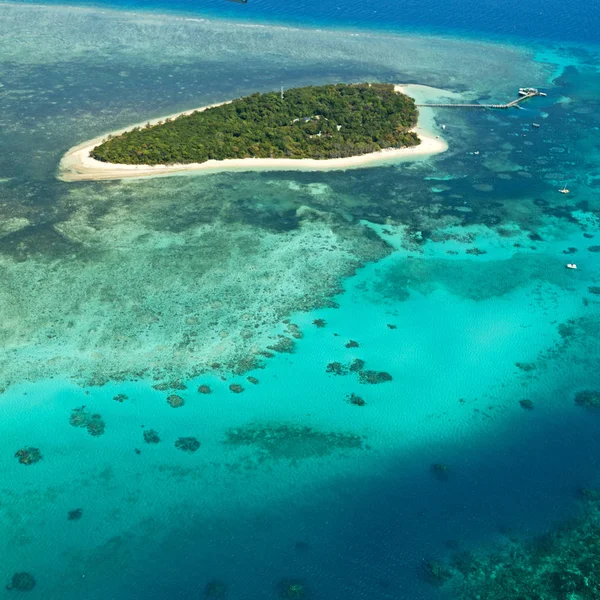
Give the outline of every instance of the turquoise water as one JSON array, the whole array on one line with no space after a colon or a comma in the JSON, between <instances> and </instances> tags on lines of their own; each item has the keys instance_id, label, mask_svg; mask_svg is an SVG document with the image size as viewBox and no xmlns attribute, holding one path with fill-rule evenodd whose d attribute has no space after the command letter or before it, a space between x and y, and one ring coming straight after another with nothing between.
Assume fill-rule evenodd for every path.
<instances>
[{"instance_id":1,"label":"turquoise water","mask_svg":"<svg viewBox=\"0 0 600 600\"><path fill-rule=\"evenodd\" d=\"M598 56L595 47L551 42L518 45L450 36L313 30L98 10L0 4L0 125L0 298L1 324L0 469L1 582L24 570L36 578L31 598L223 598L210 582L223 582L230 598L279 598L283 582L302 582L306 598L460 598L451 586L433 587L423 576L423 564L459 549L477 552L546 531L575 510L577 487L598 485L598 416L573 403L577 391L599 389L600 276ZM61 155L73 145L118 127L250 92L311 83L368 80L423 83L477 99L506 100L521 85L538 85L549 93L516 111L437 112L434 116L451 149L433 160L340 172L228 173L123 182L66 184L54 178ZM73 410L83 406L106 424L99 437L69 423ZM39 448L44 458L34 465L21 465L14 454L23 447ZM201 443L196 453L181 452L176 441L193 436ZM158 432L158 445L143 441L149 429ZM166 402L172 394L185 400L177 409ZM0 598L21 595L1 585ZM525 411L518 401L531 399L535 409ZM366 384L369 374L392 380ZM565 183L572 191L567 197L556 192Z\"/></svg>"}]
</instances>

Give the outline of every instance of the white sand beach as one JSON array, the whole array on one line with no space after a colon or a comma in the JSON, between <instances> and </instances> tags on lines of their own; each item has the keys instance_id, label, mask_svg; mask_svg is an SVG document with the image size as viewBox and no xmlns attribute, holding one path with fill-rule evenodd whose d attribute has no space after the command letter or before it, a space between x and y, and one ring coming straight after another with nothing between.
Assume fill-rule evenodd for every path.
<instances>
[{"instance_id":1,"label":"white sand beach","mask_svg":"<svg viewBox=\"0 0 600 600\"><path fill-rule=\"evenodd\" d=\"M90 152L110 135L116 136L137 126L142 128L147 122L108 133L71 148L63 157L59 166L58 179L67 182L101 180L116 180L128 178L140 178L152 176L165 176L195 172L243 171L262 170L342 170L389 162L396 162L423 158L444 152L449 148L446 141L434 131L434 125L430 115L423 123L423 112L431 109L421 109L418 126L414 129L422 143L413 147L388 149L373 153L342 158L320 160L312 159L257 158L213 160L197 163L165 165L135 165L107 163L96 160L90 156ZM419 85L396 85L395 90L411 96L422 95L426 89L438 96L441 91ZM173 119L227 103L223 102L148 121L152 126L168 118Z\"/></svg>"}]
</instances>

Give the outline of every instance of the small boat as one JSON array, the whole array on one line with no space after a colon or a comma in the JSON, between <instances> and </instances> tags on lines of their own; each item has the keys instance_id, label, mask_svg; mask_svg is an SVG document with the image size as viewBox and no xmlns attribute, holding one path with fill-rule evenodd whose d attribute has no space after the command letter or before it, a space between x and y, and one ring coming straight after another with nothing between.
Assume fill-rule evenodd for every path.
<instances>
[{"instance_id":1,"label":"small boat","mask_svg":"<svg viewBox=\"0 0 600 600\"><path fill-rule=\"evenodd\" d=\"M536 123L532 123L532 127L537 128L541 127L540 126L540 124Z\"/></svg>"},{"instance_id":2,"label":"small boat","mask_svg":"<svg viewBox=\"0 0 600 600\"><path fill-rule=\"evenodd\" d=\"M564 187L560 189L559 188L559 193L565 194L569 194L570 190L565 187Z\"/></svg>"},{"instance_id":3,"label":"small boat","mask_svg":"<svg viewBox=\"0 0 600 600\"><path fill-rule=\"evenodd\" d=\"M568 263L566 266L567 269L573 269L573 270L577 269L577 265L574 263Z\"/></svg>"}]
</instances>

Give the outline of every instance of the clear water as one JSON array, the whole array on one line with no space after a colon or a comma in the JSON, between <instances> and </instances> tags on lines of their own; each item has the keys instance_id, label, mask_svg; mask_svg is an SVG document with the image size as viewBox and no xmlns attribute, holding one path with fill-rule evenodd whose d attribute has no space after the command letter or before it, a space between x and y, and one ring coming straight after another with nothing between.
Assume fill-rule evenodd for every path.
<instances>
[{"instance_id":1,"label":"clear water","mask_svg":"<svg viewBox=\"0 0 600 600\"><path fill-rule=\"evenodd\" d=\"M592 5L573 7L566 17L559 6L545 5L529 41L509 42L506 35L523 35L534 3L524 3L522 19L478 13L463 1L452 11L410 9L386 20L386 27L404 29L404 34L368 30L383 23L363 5L305 4L268 14L269 4L172 6L189 14L160 16L161 4L136 14L104 9L0 4L0 262L1 364L0 429L0 583L18 571L32 572L38 582L30 598L201 599L210 580L225 582L231 599L278 598L281 580L303 581L309 598L432 599L452 593L422 581L422 561L445 556L451 548L482 550L507 538L537 535L572 513L576 488L598 484L598 416L573 404L576 391L599 388L600 253L588 249L600 244L598 56L592 31L597 14ZM517 112L435 112L451 150L433 160L342 172L227 173L122 182L65 184L54 178L60 157L72 145L127 124L259 90L312 83L368 80L423 83L475 98L510 99L520 85L538 85L549 93ZM81 406L102 416L107 428L99 438L69 424L71 410ZM368 369L390 373L392 381L368 385L347 368L360 358ZM41 449L43 461L22 466L13 455L25 445ZM267 20L337 25L336 31L266 25ZM237 15L248 7L261 23L234 23L209 17ZM175 448L176 439L194 435L202 445L193 455ZM273 351L283 335L294 342L294 353ZM162 442L146 445L142 432L156 429ZM434 477L430 467L438 462L448 466L448 477ZM180 394L186 405L172 409L166 399ZM415 30L444 31L443 39L416 34ZM346 367L341 376L326 371L332 361ZM570 24L578 15L582 24L578 40ZM364 398L364 407L347 402L351 393ZM68 520L68 512L83 508L80 520ZM525 398L534 401L533 412L518 405ZM198 385L210 385L212 394L199 394ZM2 588L0 598L20 595ZM571 195L556 193L567 182Z\"/></svg>"}]
</instances>

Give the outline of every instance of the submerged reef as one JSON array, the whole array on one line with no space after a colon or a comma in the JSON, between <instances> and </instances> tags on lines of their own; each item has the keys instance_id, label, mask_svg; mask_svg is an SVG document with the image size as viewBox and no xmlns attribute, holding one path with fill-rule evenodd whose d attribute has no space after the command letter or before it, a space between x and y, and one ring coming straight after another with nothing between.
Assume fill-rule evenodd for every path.
<instances>
[{"instance_id":1,"label":"submerged reef","mask_svg":"<svg viewBox=\"0 0 600 600\"><path fill-rule=\"evenodd\" d=\"M598 574L600 567L600 496L591 491L583 495L582 510L579 516L541 537L526 541L511 540L507 545L491 553L463 554L453 557L449 566L454 576L449 585L452 596L466 600L494 599L498 600L597 600L600 596L600 581Z\"/></svg>"},{"instance_id":2,"label":"submerged reef","mask_svg":"<svg viewBox=\"0 0 600 600\"><path fill-rule=\"evenodd\" d=\"M26 465L30 465L34 464L38 462L43 459L41 452L38 448L30 447L24 447L16 452L15 457L19 459L19 463Z\"/></svg>"},{"instance_id":3,"label":"submerged reef","mask_svg":"<svg viewBox=\"0 0 600 600\"><path fill-rule=\"evenodd\" d=\"M534 404L532 400L528 399L523 399L519 401L520 406L524 409L527 410L533 410L534 408Z\"/></svg>"},{"instance_id":4,"label":"submerged reef","mask_svg":"<svg viewBox=\"0 0 600 600\"><path fill-rule=\"evenodd\" d=\"M243 392L244 390L243 386L239 384L232 384L230 385L229 386L229 390L234 393L238 394Z\"/></svg>"},{"instance_id":5,"label":"submerged reef","mask_svg":"<svg viewBox=\"0 0 600 600\"><path fill-rule=\"evenodd\" d=\"M223 600L227 597L228 593L228 589L225 583L217 580L212 580L205 585L204 592L204 596L205 600Z\"/></svg>"},{"instance_id":6,"label":"submerged reef","mask_svg":"<svg viewBox=\"0 0 600 600\"><path fill-rule=\"evenodd\" d=\"M334 432L325 432L304 426L283 424L267 425L258 424L228 430L224 441L226 445L237 447L252 447L259 451L259 462L267 459L276 460L288 460L294 462L299 460L326 456L336 452L361 449L365 448L363 438L357 434Z\"/></svg>"},{"instance_id":7,"label":"submerged reef","mask_svg":"<svg viewBox=\"0 0 600 600\"><path fill-rule=\"evenodd\" d=\"M447 480L449 475L449 468L446 464L440 463L436 463L431 466L431 472L433 476L440 480Z\"/></svg>"},{"instance_id":8,"label":"submerged reef","mask_svg":"<svg viewBox=\"0 0 600 600\"><path fill-rule=\"evenodd\" d=\"M85 410L85 405L78 408L72 409L72 410L69 422L73 426L87 429L88 433L93 436L97 437L103 434L105 430L105 424L100 414L96 413L91 414Z\"/></svg>"},{"instance_id":9,"label":"submerged reef","mask_svg":"<svg viewBox=\"0 0 600 600\"><path fill-rule=\"evenodd\" d=\"M158 432L152 429L148 429L143 432L143 438L145 443L152 444L157 444L161 441Z\"/></svg>"},{"instance_id":10,"label":"submerged reef","mask_svg":"<svg viewBox=\"0 0 600 600\"><path fill-rule=\"evenodd\" d=\"M585 391L578 392L575 396L574 401L577 405L590 408L600 408L600 390L583 390Z\"/></svg>"},{"instance_id":11,"label":"submerged reef","mask_svg":"<svg viewBox=\"0 0 600 600\"><path fill-rule=\"evenodd\" d=\"M192 454L198 450L200 446L200 442L194 437L179 437L175 443L175 447L185 452Z\"/></svg>"},{"instance_id":12,"label":"submerged reef","mask_svg":"<svg viewBox=\"0 0 600 600\"><path fill-rule=\"evenodd\" d=\"M128 399L128 396L124 394L120 393L114 397L113 400L114 400L121 403Z\"/></svg>"},{"instance_id":13,"label":"submerged reef","mask_svg":"<svg viewBox=\"0 0 600 600\"><path fill-rule=\"evenodd\" d=\"M177 395L173 394L174 395L170 395L167 399L167 402L171 407L176 408L184 406L185 402L183 398Z\"/></svg>"},{"instance_id":14,"label":"submerged reef","mask_svg":"<svg viewBox=\"0 0 600 600\"><path fill-rule=\"evenodd\" d=\"M83 508L79 508L69 511L67 516L67 520L72 521L81 519L83 515Z\"/></svg>"},{"instance_id":15,"label":"submerged reef","mask_svg":"<svg viewBox=\"0 0 600 600\"><path fill-rule=\"evenodd\" d=\"M422 563L420 573L423 580L437 587L442 585L447 581L452 578L453 574L451 570L442 563L436 560L427 560Z\"/></svg>"},{"instance_id":16,"label":"submerged reef","mask_svg":"<svg viewBox=\"0 0 600 600\"><path fill-rule=\"evenodd\" d=\"M366 404L365 400L361 397L353 393L352 393L346 397L346 401L351 404L357 406L365 406Z\"/></svg>"},{"instance_id":17,"label":"submerged reef","mask_svg":"<svg viewBox=\"0 0 600 600\"><path fill-rule=\"evenodd\" d=\"M384 371L364 370L365 365L365 361L359 358L356 358L347 366L338 361L331 362L326 367L326 372L331 374L344 376L350 373L357 373L359 378L359 382L363 384L377 384L387 382L392 380L392 376L388 373Z\"/></svg>"},{"instance_id":18,"label":"submerged reef","mask_svg":"<svg viewBox=\"0 0 600 600\"><path fill-rule=\"evenodd\" d=\"M313 321L313 325L314 325L318 328L322 328L326 327L327 323L324 319L316 319L314 320Z\"/></svg>"},{"instance_id":19,"label":"submerged reef","mask_svg":"<svg viewBox=\"0 0 600 600\"><path fill-rule=\"evenodd\" d=\"M10 583L6 587L7 590L15 590L24 592L33 590L36 585L36 582L34 578L30 573L26 572L18 572L13 575Z\"/></svg>"},{"instance_id":20,"label":"submerged reef","mask_svg":"<svg viewBox=\"0 0 600 600\"><path fill-rule=\"evenodd\" d=\"M270 350L281 353L295 353L295 344L294 340L283 335L280 335L277 342L266 347Z\"/></svg>"},{"instance_id":21,"label":"submerged reef","mask_svg":"<svg viewBox=\"0 0 600 600\"><path fill-rule=\"evenodd\" d=\"M326 373L331 373L337 375L347 375L347 368L340 362L335 361L328 364L326 368Z\"/></svg>"},{"instance_id":22,"label":"submerged reef","mask_svg":"<svg viewBox=\"0 0 600 600\"><path fill-rule=\"evenodd\" d=\"M305 584L298 580L282 580L277 585L278 596L284 600L301 600L307 597L307 592Z\"/></svg>"},{"instance_id":23,"label":"submerged reef","mask_svg":"<svg viewBox=\"0 0 600 600\"><path fill-rule=\"evenodd\" d=\"M198 391L199 393L207 395L207 394L211 394L212 390L211 389L208 385L203 384L198 387Z\"/></svg>"},{"instance_id":24,"label":"submerged reef","mask_svg":"<svg viewBox=\"0 0 600 600\"><path fill-rule=\"evenodd\" d=\"M392 376L388 373L384 371L379 371L368 370L364 371L359 371L359 382L363 384L377 384L392 381Z\"/></svg>"},{"instance_id":25,"label":"submerged reef","mask_svg":"<svg viewBox=\"0 0 600 600\"><path fill-rule=\"evenodd\" d=\"M259 380L256 377L252 376L248 376L247 379L248 382L254 385L258 385L259 384Z\"/></svg>"}]
</instances>

